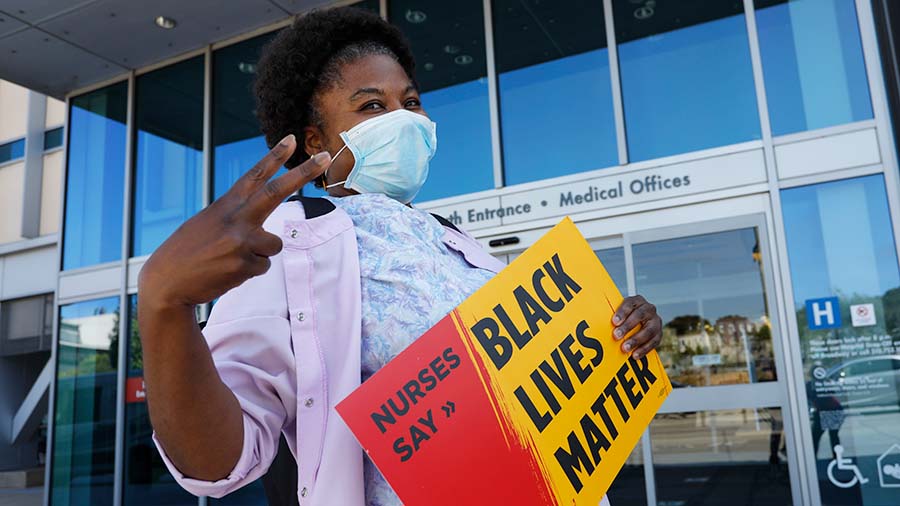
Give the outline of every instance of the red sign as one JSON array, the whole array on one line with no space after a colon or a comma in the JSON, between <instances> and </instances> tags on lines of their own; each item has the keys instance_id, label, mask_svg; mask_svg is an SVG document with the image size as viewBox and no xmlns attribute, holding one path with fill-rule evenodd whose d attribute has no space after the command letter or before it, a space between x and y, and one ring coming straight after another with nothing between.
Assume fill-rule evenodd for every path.
<instances>
[{"instance_id":1,"label":"red sign","mask_svg":"<svg viewBox=\"0 0 900 506\"><path fill-rule=\"evenodd\" d=\"M146 395L143 377L130 377L126 379L126 403L137 403L146 402Z\"/></svg>"}]
</instances>

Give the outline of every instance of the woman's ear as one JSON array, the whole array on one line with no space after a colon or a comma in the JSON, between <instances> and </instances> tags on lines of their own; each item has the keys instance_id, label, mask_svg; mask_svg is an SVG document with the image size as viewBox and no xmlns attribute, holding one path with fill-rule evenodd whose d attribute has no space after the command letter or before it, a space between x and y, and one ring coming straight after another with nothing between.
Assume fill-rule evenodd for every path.
<instances>
[{"instance_id":1,"label":"woman's ear","mask_svg":"<svg viewBox=\"0 0 900 506\"><path fill-rule=\"evenodd\" d=\"M304 143L303 147L306 153L311 157L325 150L323 139L323 134L319 128L315 126L307 126L304 130Z\"/></svg>"}]
</instances>

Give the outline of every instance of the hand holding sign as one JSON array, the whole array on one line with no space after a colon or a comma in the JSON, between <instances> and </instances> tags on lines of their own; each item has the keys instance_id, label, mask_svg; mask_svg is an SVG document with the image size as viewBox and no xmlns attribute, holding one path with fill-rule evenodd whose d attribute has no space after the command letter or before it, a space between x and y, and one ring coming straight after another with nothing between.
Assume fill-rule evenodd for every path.
<instances>
[{"instance_id":1,"label":"hand holding sign","mask_svg":"<svg viewBox=\"0 0 900 506\"><path fill-rule=\"evenodd\" d=\"M621 340L638 328L637 332L622 343L622 351L627 352L632 352L635 359L640 359L660 343L662 335L662 321L656 310L655 306L638 294L624 299L614 315L612 321L616 328L613 332L615 340Z\"/></svg>"},{"instance_id":2,"label":"hand holding sign","mask_svg":"<svg viewBox=\"0 0 900 506\"><path fill-rule=\"evenodd\" d=\"M337 406L338 410L402 501L409 506L420 504L597 504L672 387L655 352L631 357L613 337L613 316L617 307L621 329L643 328L627 338L650 346L660 330L654 328L655 309L637 297L620 306L622 299L600 262L570 220L565 220Z\"/></svg>"}]
</instances>

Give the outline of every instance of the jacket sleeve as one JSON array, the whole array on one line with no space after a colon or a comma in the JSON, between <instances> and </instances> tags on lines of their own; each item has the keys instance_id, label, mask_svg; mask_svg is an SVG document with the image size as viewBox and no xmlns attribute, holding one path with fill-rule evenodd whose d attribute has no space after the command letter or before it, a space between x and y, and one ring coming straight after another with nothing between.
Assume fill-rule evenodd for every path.
<instances>
[{"instance_id":1,"label":"jacket sleeve","mask_svg":"<svg viewBox=\"0 0 900 506\"><path fill-rule=\"evenodd\" d=\"M213 482L190 478L179 471L171 461L154 433L153 439L165 464L175 479L184 489L198 496L221 497L261 477L268 469L276 454L281 430L294 421L296 410L296 374L286 302L283 264L280 253L272 258L272 266L266 274L250 279L224 295L216 302L203 333L222 381L232 390L241 405L243 422L243 439L241 455L234 468L226 478Z\"/></svg>"}]
</instances>

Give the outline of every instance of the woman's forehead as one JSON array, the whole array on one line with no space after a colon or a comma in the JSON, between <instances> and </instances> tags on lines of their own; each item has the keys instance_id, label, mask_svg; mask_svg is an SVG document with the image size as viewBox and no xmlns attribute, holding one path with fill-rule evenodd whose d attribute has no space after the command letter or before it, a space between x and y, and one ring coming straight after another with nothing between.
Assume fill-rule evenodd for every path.
<instances>
[{"instance_id":1,"label":"woman's forehead","mask_svg":"<svg viewBox=\"0 0 900 506\"><path fill-rule=\"evenodd\" d=\"M401 94L408 93L410 89L415 90L414 84L402 67L395 59L387 55L370 55L358 59L343 66L341 70L341 78L336 89L347 99L359 94L360 90L376 90L388 95L397 93Z\"/></svg>"}]
</instances>

